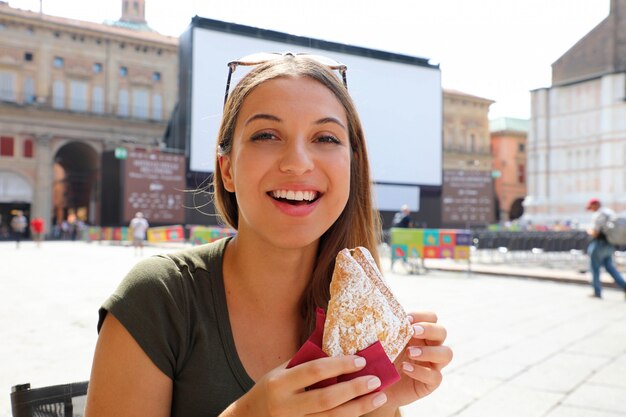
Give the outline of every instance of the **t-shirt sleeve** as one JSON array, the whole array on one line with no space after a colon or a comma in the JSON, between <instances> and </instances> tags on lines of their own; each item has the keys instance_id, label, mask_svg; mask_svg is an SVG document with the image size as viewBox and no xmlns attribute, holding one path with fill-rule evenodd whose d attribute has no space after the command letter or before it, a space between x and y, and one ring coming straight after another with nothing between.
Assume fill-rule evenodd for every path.
<instances>
[{"instance_id":1,"label":"t-shirt sleeve","mask_svg":"<svg viewBox=\"0 0 626 417\"><path fill-rule=\"evenodd\" d=\"M171 259L164 257L152 257L139 262L126 276L115 291L103 304L99 311L98 332L108 312L112 313L129 332L156 366L169 377L174 379L178 364L186 353L186 344L188 328L185 312L187 308L184 295L183 277L178 267Z\"/></svg>"}]
</instances>

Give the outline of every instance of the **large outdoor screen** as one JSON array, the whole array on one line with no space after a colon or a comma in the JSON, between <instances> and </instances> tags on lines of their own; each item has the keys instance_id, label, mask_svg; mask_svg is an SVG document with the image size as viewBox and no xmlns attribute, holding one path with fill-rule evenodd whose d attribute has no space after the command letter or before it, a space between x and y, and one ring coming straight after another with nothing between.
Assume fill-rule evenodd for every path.
<instances>
[{"instance_id":1,"label":"large outdoor screen","mask_svg":"<svg viewBox=\"0 0 626 417\"><path fill-rule=\"evenodd\" d=\"M191 29L190 120L188 143L189 169L195 172L212 172L214 168L214 158L216 138L223 105L225 86L228 71L227 62L256 52L304 52L327 56L348 65L348 89L355 102L364 126L374 182L386 184L442 186L442 102L440 68L429 64L420 65L379 58L375 52L368 56L312 48L264 39L258 36L249 36L200 27L191 25ZM233 78L233 85L246 73L245 67L238 67Z\"/></svg>"}]
</instances>

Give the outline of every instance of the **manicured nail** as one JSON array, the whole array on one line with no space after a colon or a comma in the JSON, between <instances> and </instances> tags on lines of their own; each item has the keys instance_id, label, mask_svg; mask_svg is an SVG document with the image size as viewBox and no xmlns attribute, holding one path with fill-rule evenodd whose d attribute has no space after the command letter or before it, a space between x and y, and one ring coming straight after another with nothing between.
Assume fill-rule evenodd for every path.
<instances>
[{"instance_id":1,"label":"manicured nail","mask_svg":"<svg viewBox=\"0 0 626 417\"><path fill-rule=\"evenodd\" d=\"M355 367L360 368L364 367L366 364L366 359L362 357L357 357L354 361L354 363Z\"/></svg>"},{"instance_id":2,"label":"manicured nail","mask_svg":"<svg viewBox=\"0 0 626 417\"><path fill-rule=\"evenodd\" d=\"M411 364L407 362L404 362L402 366L403 369L408 372L413 372L414 370L414 366Z\"/></svg>"},{"instance_id":3,"label":"manicured nail","mask_svg":"<svg viewBox=\"0 0 626 417\"><path fill-rule=\"evenodd\" d=\"M412 322L414 321L412 316L410 315L407 316L407 317L410 323L414 323Z\"/></svg>"},{"instance_id":4,"label":"manicured nail","mask_svg":"<svg viewBox=\"0 0 626 417\"><path fill-rule=\"evenodd\" d=\"M413 358L418 357L422 354L422 348L412 346L408 348L409 352L409 356Z\"/></svg>"},{"instance_id":5,"label":"manicured nail","mask_svg":"<svg viewBox=\"0 0 626 417\"><path fill-rule=\"evenodd\" d=\"M413 327L414 331L414 335L420 335L424 333L424 329L423 327L418 325L414 325Z\"/></svg>"},{"instance_id":6,"label":"manicured nail","mask_svg":"<svg viewBox=\"0 0 626 417\"><path fill-rule=\"evenodd\" d=\"M387 400L387 398L385 394L383 393L381 393L379 394L373 398L373 404L375 407L379 407L383 405Z\"/></svg>"},{"instance_id":7,"label":"manicured nail","mask_svg":"<svg viewBox=\"0 0 626 417\"><path fill-rule=\"evenodd\" d=\"M368 381L367 386L369 390L373 390L377 388L381 385L381 381L379 378L375 377L373 378L372 378Z\"/></svg>"}]
</instances>

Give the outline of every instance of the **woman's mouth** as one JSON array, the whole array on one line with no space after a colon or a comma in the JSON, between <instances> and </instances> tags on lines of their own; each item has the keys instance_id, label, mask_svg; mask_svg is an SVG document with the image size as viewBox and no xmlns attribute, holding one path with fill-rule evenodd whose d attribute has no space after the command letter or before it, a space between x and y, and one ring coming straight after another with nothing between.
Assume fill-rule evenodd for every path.
<instances>
[{"instance_id":1,"label":"woman's mouth","mask_svg":"<svg viewBox=\"0 0 626 417\"><path fill-rule=\"evenodd\" d=\"M277 201L285 203L292 205L307 205L312 203L316 201L321 195L319 192L311 190L302 191L284 190L275 190L268 192L268 195Z\"/></svg>"}]
</instances>

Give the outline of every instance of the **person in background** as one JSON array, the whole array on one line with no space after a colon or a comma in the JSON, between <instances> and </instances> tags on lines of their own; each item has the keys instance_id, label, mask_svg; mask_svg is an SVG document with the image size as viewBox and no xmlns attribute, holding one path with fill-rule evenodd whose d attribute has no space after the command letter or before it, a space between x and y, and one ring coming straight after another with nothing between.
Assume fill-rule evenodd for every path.
<instances>
[{"instance_id":1,"label":"person in background","mask_svg":"<svg viewBox=\"0 0 626 417\"><path fill-rule=\"evenodd\" d=\"M133 244L135 255L143 255L143 251L144 243L149 225L148 221L144 216L142 212L137 212L134 217L131 221L129 227L132 231Z\"/></svg>"},{"instance_id":2,"label":"person in background","mask_svg":"<svg viewBox=\"0 0 626 417\"><path fill-rule=\"evenodd\" d=\"M400 212L396 213L393 220L392 227L405 228L409 228L413 227L413 222L411 216L411 212L407 204L401 206Z\"/></svg>"},{"instance_id":3,"label":"person in background","mask_svg":"<svg viewBox=\"0 0 626 417\"><path fill-rule=\"evenodd\" d=\"M626 282L615 266L612 259L615 248L607 239L602 230L606 223L614 213L611 209L602 206L600 200L596 198L591 198L587 204L586 209L592 212L591 226L586 232L593 238L587 249L587 252L590 258L590 266L592 274L592 283L594 292L590 296L597 298L602 298L602 287L600 277L601 267L603 266L613 279L624 291L626 298Z\"/></svg>"},{"instance_id":4,"label":"person in background","mask_svg":"<svg viewBox=\"0 0 626 417\"><path fill-rule=\"evenodd\" d=\"M23 238L28 226L28 222L22 211L18 209L15 214L10 223L14 238L16 242L16 248L19 249L20 247L20 243Z\"/></svg>"},{"instance_id":5,"label":"person in background","mask_svg":"<svg viewBox=\"0 0 626 417\"><path fill-rule=\"evenodd\" d=\"M30 224L31 232L33 240L36 244L37 247L41 247L41 243L44 239L45 227L45 223L43 217L37 216L31 220Z\"/></svg>"},{"instance_id":6,"label":"person in background","mask_svg":"<svg viewBox=\"0 0 626 417\"><path fill-rule=\"evenodd\" d=\"M291 367L286 367L314 329L316 307L326 308L329 301L329 288L337 253L345 248L366 247L377 263L381 229L373 202L365 138L359 118L347 89L328 64L311 57L289 54L268 54L230 62L229 77L238 65L254 66L228 95L218 135L213 182L215 205L224 222L238 231L236 235L174 254L146 259L138 264L100 309L99 331L86 405L86 417L135 416L235 417L304 416L393 416L399 407L418 400L435 390L442 380L441 370L452 360L452 350L444 345L446 331L433 312L411 312L414 336L395 364L402 379L379 393L380 379L370 374L318 389L306 389L317 382L363 369L367 360L356 355L325 357Z\"/></svg>"}]
</instances>

